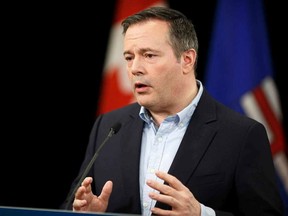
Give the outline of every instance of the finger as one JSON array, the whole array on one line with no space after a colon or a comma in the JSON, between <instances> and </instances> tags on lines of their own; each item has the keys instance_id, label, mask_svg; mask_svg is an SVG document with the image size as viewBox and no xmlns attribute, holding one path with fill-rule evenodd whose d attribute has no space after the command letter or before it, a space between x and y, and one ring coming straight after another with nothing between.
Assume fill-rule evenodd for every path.
<instances>
[{"instance_id":1,"label":"finger","mask_svg":"<svg viewBox=\"0 0 288 216\"><path fill-rule=\"evenodd\" d=\"M81 185L77 190L75 194L75 198L79 198L78 199L83 197L85 194L86 193L90 193L92 191L91 186L91 184L93 180L91 177L87 177L82 181Z\"/></svg>"},{"instance_id":2,"label":"finger","mask_svg":"<svg viewBox=\"0 0 288 216\"><path fill-rule=\"evenodd\" d=\"M112 181L107 181L104 185L100 195L99 198L100 199L107 201L108 201L112 192L113 186L113 185Z\"/></svg>"},{"instance_id":3,"label":"finger","mask_svg":"<svg viewBox=\"0 0 288 216\"><path fill-rule=\"evenodd\" d=\"M91 185L93 180L92 177L86 177L83 181L81 185L85 187L85 191L86 193L90 193L92 190Z\"/></svg>"},{"instance_id":4,"label":"finger","mask_svg":"<svg viewBox=\"0 0 288 216\"><path fill-rule=\"evenodd\" d=\"M174 198L174 197L169 195L157 193L158 192L150 192L149 195L150 198L157 201L168 204L169 205L173 207L174 206L178 203L179 200Z\"/></svg>"},{"instance_id":5,"label":"finger","mask_svg":"<svg viewBox=\"0 0 288 216\"><path fill-rule=\"evenodd\" d=\"M163 184L159 182L152 180L147 180L147 185L157 191L158 191L163 194L170 195L174 192L172 191L175 191L175 189L174 189L168 185Z\"/></svg>"},{"instance_id":6,"label":"finger","mask_svg":"<svg viewBox=\"0 0 288 216\"><path fill-rule=\"evenodd\" d=\"M172 215L172 214L171 210L166 210L155 207L154 206L151 210L152 214L155 215L160 215L158 216L163 215Z\"/></svg>"},{"instance_id":7,"label":"finger","mask_svg":"<svg viewBox=\"0 0 288 216\"><path fill-rule=\"evenodd\" d=\"M174 176L164 172L160 171L156 171L155 173L157 177L163 180L164 180L164 182L168 183L168 185L177 190L184 190L185 188L185 186Z\"/></svg>"},{"instance_id":8,"label":"finger","mask_svg":"<svg viewBox=\"0 0 288 216\"><path fill-rule=\"evenodd\" d=\"M75 199L73 203L73 210L75 211L79 211L84 207L87 205L87 201L85 200Z\"/></svg>"},{"instance_id":9,"label":"finger","mask_svg":"<svg viewBox=\"0 0 288 216\"><path fill-rule=\"evenodd\" d=\"M75 199L80 199L84 194L86 190L87 189L83 186L80 186L77 190L75 194Z\"/></svg>"},{"instance_id":10,"label":"finger","mask_svg":"<svg viewBox=\"0 0 288 216\"><path fill-rule=\"evenodd\" d=\"M87 177L82 181L81 185L86 187L90 185L91 185L91 184L93 180L93 178L91 177Z\"/></svg>"}]
</instances>

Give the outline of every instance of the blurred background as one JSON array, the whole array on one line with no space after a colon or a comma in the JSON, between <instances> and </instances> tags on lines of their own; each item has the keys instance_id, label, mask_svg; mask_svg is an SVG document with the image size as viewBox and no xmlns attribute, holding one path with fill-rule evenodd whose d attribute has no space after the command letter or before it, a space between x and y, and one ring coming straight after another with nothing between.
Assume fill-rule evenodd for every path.
<instances>
[{"instance_id":1,"label":"blurred background","mask_svg":"<svg viewBox=\"0 0 288 216\"><path fill-rule=\"evenodd\" d=\"M13 206L57 209L66 196L73 179L77 174L82 161L92 125L95 119L98 105L102 101L98 101L108 40L114 14L116 1L107 0L103 2L89 4L82 2L68 2L64 3L48 2L34 3L20 2L3 6L2 9L5 13L2 32L2 74L1 84L2 94L1 149L0 206ZM287 77L287 49L287 35L286 31L288 18L286 7L283 2L264 0L265 14L275 79L279 94L283 116L283 125L285 136L288 137L288 119ZM193 21L198 35L200 46L198 68L198 79L203 79L217 1L183 1L169 0L169 7L180 10Z\"/></svg>"}]
</instances>

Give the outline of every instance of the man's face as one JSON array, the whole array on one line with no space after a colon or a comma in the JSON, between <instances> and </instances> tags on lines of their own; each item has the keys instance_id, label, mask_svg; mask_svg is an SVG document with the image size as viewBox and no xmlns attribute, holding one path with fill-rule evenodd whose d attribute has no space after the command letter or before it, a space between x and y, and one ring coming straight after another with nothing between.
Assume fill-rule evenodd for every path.
<instances>
[{"instance_id":1,"label":"man's face","mask_svg":"<svg viewBox=\"0 0 288 216\"><path fill-rule=\"evenodd\" d=\"M124 38L124 57L125 57L128 75L131 83L132 89L138 103L153 111L164 109L168 109L180 100L182 92L181 85L182 81L185 77L183 77L181 60L177 60L169 41L168 26L165 22L157 20L152 20L143 23L135 24L129 27Z\"/></svg>"}]
</instances>

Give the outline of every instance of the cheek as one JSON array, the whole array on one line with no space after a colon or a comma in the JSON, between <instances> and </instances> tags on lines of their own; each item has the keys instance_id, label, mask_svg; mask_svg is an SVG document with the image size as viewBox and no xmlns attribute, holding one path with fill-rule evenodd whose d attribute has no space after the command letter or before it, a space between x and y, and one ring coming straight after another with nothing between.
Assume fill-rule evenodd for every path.
<instances>
[{"instance_id":1,"label":"cheek","mask_svg":"<svg viewBox=\"0 0 288 216\"><path fill-rule=\"evenodd\" d=\"M162 79L166 81L167 85L168 84L168 82L171 87L175 86L175 85L180 87L181 89L181 85L180 83L182 76L181 67L180 69L178 65L174 65L172 66L168 68L167 67L164 74L163 72ZM179 86L178 84L179 82Z\"/></svg>"},{"instance_id":2,"label":"cheek","mask_svg":"<svg viewBox=\"0 0 288 216\"><path fill-rule=\"evenodd\" d=\"M132 71L127 68L126 69L126 73L128 77L128 78L131 82L131 84L134 76L131 72Z\"/></svg>"},{"instance_id":3,"label":"cheek","mask_svg":"<svg viewBox=\"0 0 288 216\"><path fill-rule=\"evenodd\" d=\"M177 77L174 76L168 73L164 73L162 74L158 74L158 75L153 77L153 82L154 86L158 86L157 87L159 94L163 96L164 97L175 95L177 89L176 88L181 88L181 84L179 87L175 84L176 82ZM172 71L171 73L173 73Z\"/></svg>"}]
</instances>

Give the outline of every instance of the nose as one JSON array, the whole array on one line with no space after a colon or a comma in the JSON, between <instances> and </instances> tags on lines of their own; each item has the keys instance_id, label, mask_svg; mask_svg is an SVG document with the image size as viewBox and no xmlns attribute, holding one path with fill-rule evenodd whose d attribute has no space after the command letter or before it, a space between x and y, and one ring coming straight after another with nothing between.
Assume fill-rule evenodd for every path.
<instances>
[{"instance_id":1,"label":"nose","mask_svg":"<svg viewBox=\"0 0 288 216\"><path fill-rule=\"evenodd\" d=\"M132 62L130 66L131 73L135 76L138 76L143 74L144 72L143 64L141 60L141 58L137 58L135 57Z\"/></svg>"}]
</instances>

